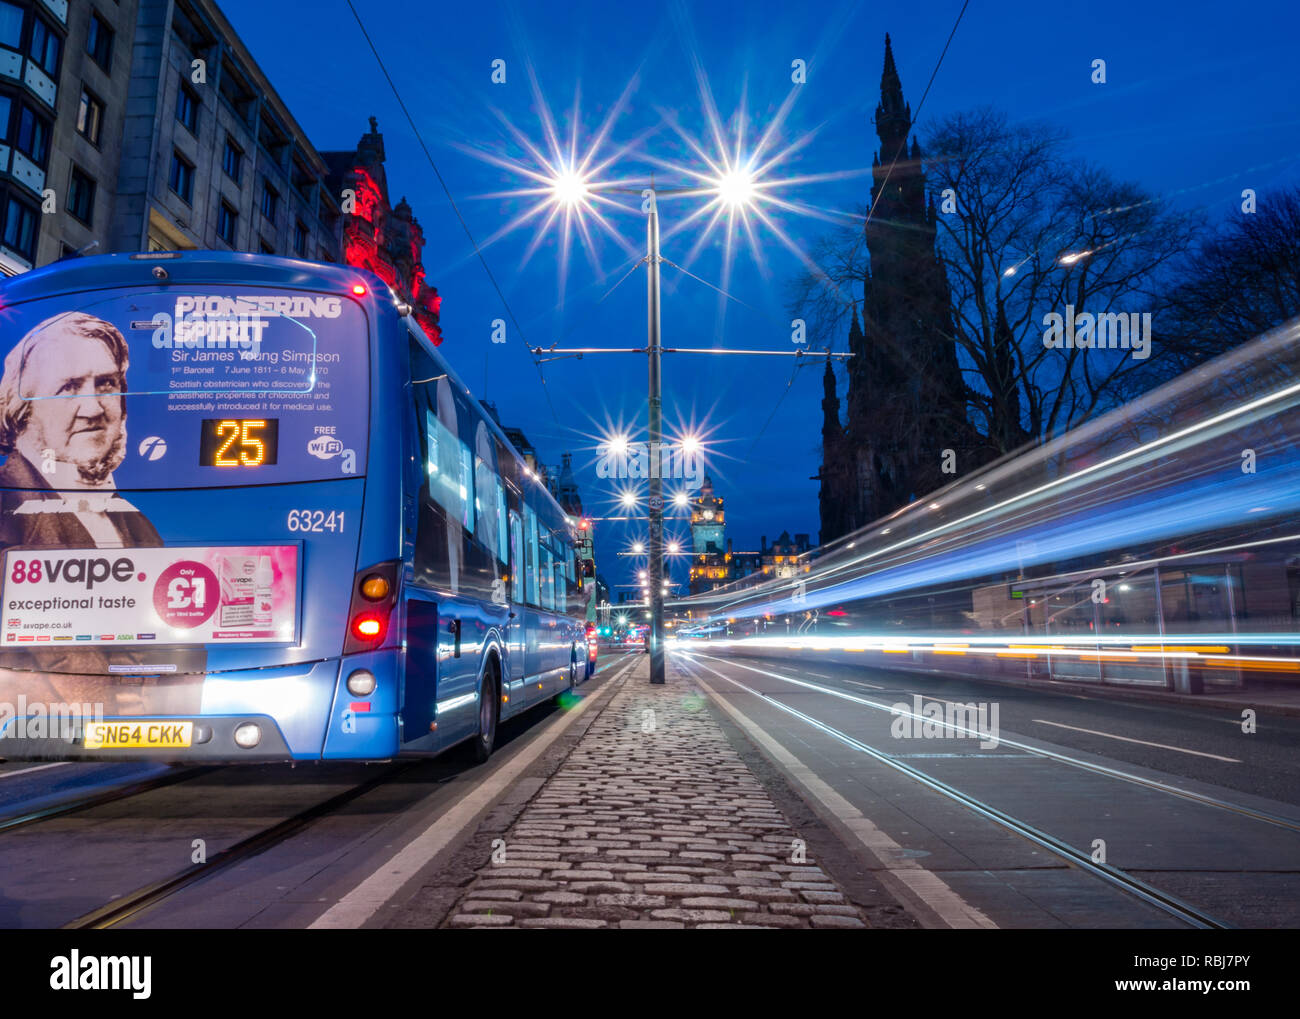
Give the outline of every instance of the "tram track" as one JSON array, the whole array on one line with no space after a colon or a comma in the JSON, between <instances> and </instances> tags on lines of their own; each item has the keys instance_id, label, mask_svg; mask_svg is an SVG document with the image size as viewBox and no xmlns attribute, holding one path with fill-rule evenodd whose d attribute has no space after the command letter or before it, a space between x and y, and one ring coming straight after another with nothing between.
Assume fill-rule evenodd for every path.
<instances>
[{"instance_id":1,"label":"tram track","mask_svg":"<svg viewBox=\"0 0 1300 1019\"><path fill-rule=\"evenodd\" d=\"M333 813L367 793L421 765L422 760L404 760L385 767L371 778L307 808L238 842L207 859L173 875L137 889L64 924L65 930L91 930L112 928L153 907L167 898L236 864L252 858L287 841L321 818Z\"/></svg>"},{"instance_id":2,"label":"tram track","mask_svg":"<svg viewBox=\"0 0 1300 1019\"><path fill-rule=\"evenodd\" d=\"M1218 798L1146 777L1003 736L998 736L998 744L1042 758L1109 778L1140 786L1202 805L1226 811L1262 823L1300 833L1300 819L1287 817ZM732 661L727 662L732 665L821 693L894 715L900 714L924 721L913 713L896 711L894 705L882 703L859 695ZM963 726L945 722L944 727L969 736L980 736L976 731ZM711 656L698 655L689 657L707 657L715 661L723 661ZM941 700L921 693L922 698Z\"/></svg>"},{"instance_id":3,"label":"tram track","mask_svg":"<svg viewBox=\"0 0 1300 1019\"><path fill-rule=\"evenodd\" d=\"M180 768L146 779L115 787L93 794L23 812L0 820L0 834L13 831L53 819L114 803L183 782L192 780L217 770L220 766L202 766L191 768Z\"/></svg>"},{"instance_id":4,"label":"tram track","mask_svg":"<svg viewBox=\"0 0 1300 1019\"><path fill-rule=\"evenodd\" d=\"M692 668L701 669L816 729L841 743L1046 850L1064 861L1137 898L1192 927L1204 929L1232 929L1233 925L1186 901L1162 890L1120 868L1094 860L1090 852L1077 848L1029 823L921 770L763 692L732 678L688 654L686 673L699 680ZM1213 798L1187 794L1189 798L1223 809L1233 809L1244 816L1270 824L1287 820ZM1143 781L1143 785L1163 791L1187 793L1157 782ZM779 680L791 680L777 674L754 669ZM1285 823L1280 826L1295 831L1295 824ZM1091 768L1104 775L1111 769ZM1058 755L1042 754L1053 759Z\"/></svg>"},{"instance_id":5,"label":"tram track","mask_svg":"<svg viewBox=\"0 0 1300 1019\"><path fill-rule=\"evenodd\" d=\"M173 896L235 865L242 863L285 843L318 821L335 813L354 801L386 784L430 763L429 758L407 758L387 763L373 776L242 839L204 861L136 889L63 924L61 929L72 930L110 929L128 922Z\"/></svg>"}]
</instances>

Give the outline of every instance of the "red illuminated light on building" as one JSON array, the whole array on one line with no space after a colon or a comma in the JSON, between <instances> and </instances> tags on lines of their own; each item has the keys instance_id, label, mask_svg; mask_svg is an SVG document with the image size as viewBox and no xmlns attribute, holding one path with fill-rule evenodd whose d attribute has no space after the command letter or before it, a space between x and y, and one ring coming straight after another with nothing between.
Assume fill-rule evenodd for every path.
<instances>
[{"instance_id":1,"label":"red illuminated light on building","mask_svg":"<svg viewBox=\"0 0 1300 1019\"><path fill-rule=\"evenodd\" d=\"M383 136L378 132L376 118L370 117L370 132L363 135L355 152L326 152L321 154L330 168L330 185L340 197L344 215L343 252L347 264L371 271L385 281L412 310L412 314L436 346L442 343L442 332L439 325L441 300L436 288L427 284L422 259L425 242L423 231L404 196L394 208L390 203L384 163L385 155Z\"/></svg>"}]
</instances>

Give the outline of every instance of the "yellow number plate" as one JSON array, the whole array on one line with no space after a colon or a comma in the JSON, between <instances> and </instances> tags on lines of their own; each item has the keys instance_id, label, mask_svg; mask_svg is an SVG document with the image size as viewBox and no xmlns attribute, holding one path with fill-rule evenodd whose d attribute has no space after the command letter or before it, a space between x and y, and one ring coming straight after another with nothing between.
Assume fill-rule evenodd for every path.
<instances>
[{"instance_id":1,"label":"yellow number plate","mask_svg":"<svg viewBox=\"0 0 1300 1019\"><path fill-rule=\"evenodd\" d=\"M187 748L191 746L193 735L193 723L150 720L135 720L122 722L87 723L84 749Z\"/></svg>"}]
</instances>

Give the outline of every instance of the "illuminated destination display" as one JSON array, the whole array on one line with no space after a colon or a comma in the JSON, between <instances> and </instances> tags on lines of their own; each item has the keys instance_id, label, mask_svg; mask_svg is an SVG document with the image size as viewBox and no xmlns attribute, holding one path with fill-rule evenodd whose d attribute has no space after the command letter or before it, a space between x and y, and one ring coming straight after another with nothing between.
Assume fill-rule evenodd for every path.
<instances>
[{"instance_id":1,"label":"illuminated destination display","mask_svg":"<svg viewBox=\"0 0 1300 1019\"><path fill-rule=\"evenodd\" d=\"M257 418L249 419L219 418L202 420L200 444L200 466L224 468L237 467L257 467L277 464L279 419L275 418Z\"/></svg>"}]
</instances>

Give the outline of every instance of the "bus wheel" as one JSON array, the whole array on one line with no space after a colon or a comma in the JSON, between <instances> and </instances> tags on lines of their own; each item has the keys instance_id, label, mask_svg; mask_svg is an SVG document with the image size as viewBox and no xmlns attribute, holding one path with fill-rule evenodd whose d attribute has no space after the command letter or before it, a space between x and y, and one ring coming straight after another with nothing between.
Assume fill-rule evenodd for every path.
<instances>
[{"instance_id":1,"label":"bus wheel","mask_svg":"<svg viewBox=\"0 0 1300 1019\"><path fill-rule=\"evenodd\" d=\"M488 761L494 747L499 706L498 707L494 670L490 668L485 671L479 691L479 713L478 732L473 741L473 757L478 764Z\"/></svg>"},{"instance_id":2,"label":"bus wheel","mask_svg":"<svg viewBox=\"0 0 1300 1019\"><path fill-rule=\"evenodd\" d=\"M568 674L568 679L566 688L557 693L552 699L555 704L562 704L565 698L575 693L577 678L576 650L571 647L571 659Z\"/></svg>"}]
</instances>

